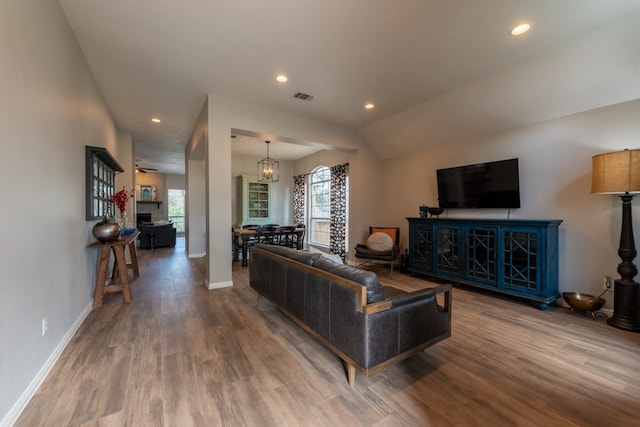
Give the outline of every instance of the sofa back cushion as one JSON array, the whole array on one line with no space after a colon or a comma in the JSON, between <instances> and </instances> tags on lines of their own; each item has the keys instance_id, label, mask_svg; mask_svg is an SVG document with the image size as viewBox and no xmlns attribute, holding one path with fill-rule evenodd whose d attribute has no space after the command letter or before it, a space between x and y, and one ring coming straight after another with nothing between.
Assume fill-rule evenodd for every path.
<instances>
[{"instance_id":1,"label":"sofa back cushion","mask_svg":"<svg viewBox=\"0 0 640 427\"><path fill-rule=\"evenodd\" d=\"M308 265L314 265L315 261L320 258L320 254L310 253L306 251L298 250L284 246L262 244L258 244L254 246L256 247L283 256Z\"/></svg>"},{"instance_id":2,"label":"sofa back cushion","mask_svg":"<svg viewBox=\"0 0 640 427\"><path fill-rule=\"evenodd\" d=\"M326 258L335 262L339 263L343 263L343 259L338 255L337 254L333 254L317 249L312 246L309 246L308 251L311 253L317 253Z\"/></svg>"},{"instance_id":3,"label":"sofa back cushion","mask_svg":"<svg viewBox=\"0 0 640 427\"><path fill-rule=\"evenodd\" d=\"M355 268L345 264L338 263L320 256L320 258L314 261L314 267L366 286L367 290L367 302L368 304L384 300L382 289L379 283L377 276L374 272L367 271Z\"/></svg>"}]
</instances>

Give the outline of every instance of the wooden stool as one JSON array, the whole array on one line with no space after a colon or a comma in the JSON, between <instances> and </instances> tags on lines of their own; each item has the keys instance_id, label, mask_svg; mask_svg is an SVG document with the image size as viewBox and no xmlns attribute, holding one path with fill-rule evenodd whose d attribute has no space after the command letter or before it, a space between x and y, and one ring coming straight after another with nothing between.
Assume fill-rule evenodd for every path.
<instances>
[{"instance_id":1,"label":"wooden stool","mask_svg":"<svg viewBox=\"0 0 640 427\"><path fill-rule=\"evenodd\" d=\"M98 308L102 307L103 297L106 292L122 292L124 303L130 303L132 299L128 271L130 267L133 271L133 281L139 277L139 271L137 259L136 244L136 239L140 232L136 230L134 233L124 236L114 242L104 243L97 241L87 246L100 248L97 272L93 307ZM106 285L106 279L109 262L110 251L114 253L114 263L112 272L111 283ZM127 264L125 256L125 248L128 246L131 262ZM113 283L117 280L120 283Z\"/></svg>"}]
</instances>

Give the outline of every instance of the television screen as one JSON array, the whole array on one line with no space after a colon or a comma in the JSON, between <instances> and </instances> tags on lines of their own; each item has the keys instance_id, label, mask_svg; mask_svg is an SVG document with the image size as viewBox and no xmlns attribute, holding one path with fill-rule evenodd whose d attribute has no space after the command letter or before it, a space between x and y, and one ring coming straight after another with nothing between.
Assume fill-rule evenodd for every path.
<instances>
[{"instance_id":1,"label":"television screen","mask_svg":"<svg viewBox=\"0 0 640 427\"><path fill-rule=\"evenodd\" d=\"M436 170L439 206L445 208L520 208L520 203L518 158Z\"/></svg>"}]
</instances>

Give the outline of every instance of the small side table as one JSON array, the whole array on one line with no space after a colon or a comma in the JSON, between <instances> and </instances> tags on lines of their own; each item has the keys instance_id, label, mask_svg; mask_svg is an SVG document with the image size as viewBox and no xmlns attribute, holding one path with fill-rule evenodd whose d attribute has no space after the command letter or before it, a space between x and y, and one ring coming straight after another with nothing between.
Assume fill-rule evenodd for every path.
<instances>
[{"instance_id":1,"label":"small side table","mask_svg":"<svg viewBox=\"0 0 640 427\"><path fill-rule=\"evenodd\" d=\"M137 259L136 244L136 238L141 233L137 231L125 236L121 236L118 240L107 243L96 241L86 247L98 247L100 251L98 263L93 307L98 308L102 307L103 299L104 294L110 292L122 292L124 303L130 303L132 299L128 271L129 267L133 270L133 276L132 281L139 277L139 271ZM109 258L112 251L115 259L112 274L112 279L110 284L106 285L106 279L109 262ZM128 246L131 263L126 263L125 250ZM117 279L118 283L114 283Z\"/></svg>"}]
</instances>

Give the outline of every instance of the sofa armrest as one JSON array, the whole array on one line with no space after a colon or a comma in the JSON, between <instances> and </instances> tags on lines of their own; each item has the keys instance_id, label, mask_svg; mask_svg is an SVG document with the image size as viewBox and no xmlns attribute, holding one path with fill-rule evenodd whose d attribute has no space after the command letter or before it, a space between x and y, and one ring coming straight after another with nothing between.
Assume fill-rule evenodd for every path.
<instances>
[{"instance_id":1,"label":"sofa armrest","mask_svg":"<svg viewBox=\"0 0 640 427\"><path fill-rule=\"evenodd\" d=\"M425 289L401 295L395 296L389 299L390 304L390 308L392 308L404 305L409 304L424 298L426 296L443 293L445 294L444 311L448 313L451 309L451 285L441 285L434 288Z\"/></svg>"},{"instance_id":2,"label":"sofa armrest","mask_svg":"<svg viewBox=\"0 0 640 427\"><path fill-rule=\"evenodd\" d=\"M367 305L363 307L363 313L370 314L392 309L418 301L444 292L444 303L440 307L444 312L451 313L452 301L451 294L452 290L451 285L440 285L439 287L424 289L412 292L396 295L379 302Z\"/></svg>"}]
</instances>

